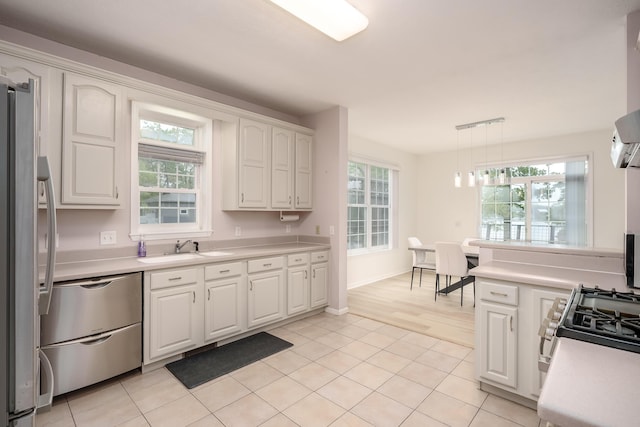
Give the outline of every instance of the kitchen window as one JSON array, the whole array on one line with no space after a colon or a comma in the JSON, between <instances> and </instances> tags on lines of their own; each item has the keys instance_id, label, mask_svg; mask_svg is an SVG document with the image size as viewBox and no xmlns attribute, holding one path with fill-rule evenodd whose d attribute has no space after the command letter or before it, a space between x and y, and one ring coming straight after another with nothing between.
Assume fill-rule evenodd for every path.
<instances>
[{"instance_id":1,"label":"kitchen window","mask_svg":"<svg viewBox=\"0 0 640 427\"><path fill-rule=\"evenodd\" d=\"M377 250L390 248L392 240L392 224L393 200L394 176L397 172L391 168L357 161L348 161L348 202L347 247L350 254L362 253Z\"/></svg>"},{"instance_id":2,"label":"kitchen window","mask_svg":"<svg viewBox=\"0 0 640 427\"><path fill-rule=\"evenodd\" d=\"M568 244L578 246L588 246L591 240L590 225L590 184L588 179L588 158L578 158L529 163L488 170L493 183L481 186L480 227L481 237L488 240L509 241L529 241L541 244ZM502 169L508 178L504 184L499 184L499 175Z\"/></svg>"},{"instance_id":3,"label":"kitchen window","mask_svg":"<svg viewBox=\"0 0 640 427\"><path fill-rule=\"evenodd\" d=\"M132 199L131 232L132 237L143 235L147 238L173 238L208 236L211 231L210 217L207 207L210 203L209 179L211 172L212 120L183 111L156 105L137 102L132 102Z\"/></svg>"}]
</instances>

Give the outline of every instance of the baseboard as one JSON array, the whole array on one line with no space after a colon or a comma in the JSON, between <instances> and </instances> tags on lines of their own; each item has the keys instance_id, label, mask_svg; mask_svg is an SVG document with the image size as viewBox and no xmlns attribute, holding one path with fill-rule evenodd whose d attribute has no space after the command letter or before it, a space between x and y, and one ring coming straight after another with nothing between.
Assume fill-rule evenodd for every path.
<instances>
[{"instance_id":1,"label":"baseboard","mask_svg":"<svg viewBox=\"0 0 640 427\"><path fill-rule=\"evenodd\" d=\"M404 274L412 272L409 270L407 271L403 271L386 274L378 277L365 279L365 280L347 284L347 290L353 289L373 283L384 280Z\"/></svg>"},{"instance_id":2,"label":"baseboard","mask_svg":"<svg viewBox=\"0 0 640 427\"><path fill-rule=\"evenodd\" d=\"M328 307L325 309L325 313L326 312L333 315L342 315L348 313L349 310L348 307L346 307L338 310Z\"/></svg>"}]
</instances>

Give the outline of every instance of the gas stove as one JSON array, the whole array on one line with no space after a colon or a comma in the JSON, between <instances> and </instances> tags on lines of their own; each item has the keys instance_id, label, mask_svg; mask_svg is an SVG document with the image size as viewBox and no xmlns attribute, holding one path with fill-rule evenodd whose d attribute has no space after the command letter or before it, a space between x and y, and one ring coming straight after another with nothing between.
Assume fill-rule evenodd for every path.
<instances>
[{"instance_id":1,"label":"gas stove","mask_svg":"<svg viewBox=\"0 0 640 427\"><path fill-rule=\"evenodd\" d=\"M555 336L560 337L565 337L633 352L640 353L640 295L632 292L619 292L615 290L604 290L597 288L586 288L581 285L574 289L559 320Z\"/></svg>"}]
</instances>

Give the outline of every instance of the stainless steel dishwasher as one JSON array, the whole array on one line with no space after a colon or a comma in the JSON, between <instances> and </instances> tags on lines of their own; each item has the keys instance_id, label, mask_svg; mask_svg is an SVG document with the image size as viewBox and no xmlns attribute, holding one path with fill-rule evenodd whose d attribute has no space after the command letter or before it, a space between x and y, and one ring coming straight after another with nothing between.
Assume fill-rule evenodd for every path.
<instances>
[{"instance_id":1,"label":"stainless steel dishwasher","mask_svg":"<svg viewBox=\"0 0 640 427\"><path fill-rule=\"evenodd\" d=\"M141 366L142 354L142 273L130 274L58 283L54 284L49 314L41 317L41 347L52 363L54 382L54 396L90 385L136 368Z\"/></svg>"}]
</instances>

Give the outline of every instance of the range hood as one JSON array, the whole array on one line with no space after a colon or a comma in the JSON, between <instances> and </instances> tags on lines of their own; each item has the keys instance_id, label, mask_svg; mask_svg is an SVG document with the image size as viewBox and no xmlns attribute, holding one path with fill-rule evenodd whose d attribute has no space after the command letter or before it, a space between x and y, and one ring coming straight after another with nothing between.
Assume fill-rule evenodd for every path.
<instances>
[{"instance_id":1,"label":"range hood","mask_svg":"<svg viewBox=\"0 0 640 427\"><path fill-rule=\"evenodd\" d=\"M611 158L615 167L619 168L636 167L640 167L640 110L637 110L622 117L615 121L615 126L611 148Z\"/></svg>"}]
</instances>

